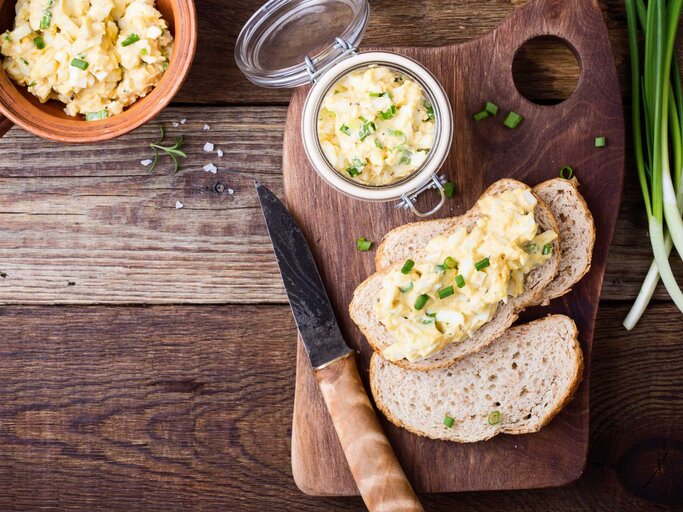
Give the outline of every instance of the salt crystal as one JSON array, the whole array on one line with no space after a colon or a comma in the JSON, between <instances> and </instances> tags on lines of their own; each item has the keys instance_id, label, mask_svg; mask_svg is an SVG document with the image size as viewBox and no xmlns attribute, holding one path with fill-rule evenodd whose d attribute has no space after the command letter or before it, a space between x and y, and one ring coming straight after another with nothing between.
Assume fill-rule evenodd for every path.
<instances>
[{"instance_id":1,"label":"salt crystal","mask_svg":"<svg viewBox=\"0 0 683 512\"><path fill-rule=\"evenodd\" d=\"M228 188L228 190L227 188L228 194L232 195L234 194L234 190L232 188Z\"/></svg>"},{"instance_id":2,"label":"salt crystal","mask_svg":"<svg viewBox=\"0 0 683 512\"><path fill-rule=\"evenodd\" d=\"M217 167L213 164L211 163L206 165L202 168L207 172L209 172L215 174L217 173Z\"/></svg>"},{"instance_id":3,"label":"salt crystal","mask_svg":"<svg viewBox=\"0 0 683 512\"><path fill-rule=\"evenodd\" d=\"M224 155L224 154L223 150L219 149L218 148L217 153L218 157L222 158Z\"/></svg>"},{"instance_id":4,"label":"salt crystal","mask_svg":"<svg viewBox=\"0 0 683 512\"><path fill-rule=\"evenodd\" d=\"M203 129L204 130L206 131L210 130L210 126L208 124L204 124Z\"/></svg>"},{"instance_id":5,"label":"salt crystal","mask_svg":"<svg viewBox=\"0 0 683 512\"><path fill-rule=\"evenodd\" d=\"M176 128L179 126L179 123L175 121L172 124L173 127Z\"/></svg>"},{"instance_id":6,"label":"salt crystal","mask_svg":"<svg viewBox=\"0 0 683 512\"><path fill-rule=\"evenodd\" d=\"M150 159L146 159L141 161L141 164L146 167L152 164L154 162Z\"/></svg>"},{"instance_id":7,"label":"salt crystal","mask_svg":"<svg viewBox=\"0 0 683 512\"><path fill-rule=\"evenodd\" d=\"M206 142L203 148L205 152L212 152L214 149L214 144L209 142Z\"/></svg>"},{"instance_id":8,"label":"salt crystal","mask_svg":"<svg viewBox=\"0 0 683 512\"><path fill-rule=\"evenodd\" d=\"M185 123L186 125L187 120L188 119L185 118L181 119L180 124L184 125Z\"/></svg>"},{"instance_id":9,"label":"salt crystal","mask_svg":"<svg viewBox=\"0 0 683 512\"><path fill-rule=\"evenodd\" d=\"M177 200L175 205L176 209L180 209L184 207L184 204L182 202L178 201Z\"/></svg>"}]
</instances>

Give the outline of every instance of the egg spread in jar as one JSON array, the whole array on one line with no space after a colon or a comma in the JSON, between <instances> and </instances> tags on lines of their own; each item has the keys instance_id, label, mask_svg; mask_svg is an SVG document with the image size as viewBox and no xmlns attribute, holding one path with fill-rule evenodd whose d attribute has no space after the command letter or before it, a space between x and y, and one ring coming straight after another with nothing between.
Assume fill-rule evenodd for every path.
<instances>
[{"instance_id":1,"label":"egg spread in jar","mask_svg":"<svg viewBox=\"0 0 683 512\"><path fill-rule=\"evenodd\" d=\"M492 318L501 302L506 302L509 297L517 297L524 291L526 275L550 259L557 234L551 230L540 233L534 214L537 201L528 189L514 189L480 199L478 220L470 232L463 226L447 234L435 237L427 245L424 257L417 261L407 260L402 268L393 269L384 277L379 301L375 304L375 313L397 342L383 350L382 356L391 361L406 359L412 362L436 353L448 344L464 340Z\"/></svg>"},{"instance_id":2,"label":"egg spread in jar","mask_svg":"<svg viewBox=\"0 0 683 512\"><path fill-rule=\"evenodd\" d=\"M422 165L434 143L435 133L435 117L432 105L428 101L421 86L415 81L399 72L383 66L371 66L351 72L334 84L323 100L318 121L318 135L323 153L335 170L359 183L376 186L394 183L408 176Z\"/></svg>"},{"instance_id":3,"label":"egg spread in jar","mask_svg":"<svg viewBox=\"0 0 683 512\"><path fill-rule=\"evenodd\" d=\"M0 35L0 51L4 57L3 66L8 75L18 84L24 86L43 103L53 98L66 104L65 111L70 116L85 115L87 120L97 120L121 113L124 108L147 94L160 80L168 65L173 47L173 38L164 19L155 6L154 0L17 0L14 29Z\"/></svg>"}]
</instances>

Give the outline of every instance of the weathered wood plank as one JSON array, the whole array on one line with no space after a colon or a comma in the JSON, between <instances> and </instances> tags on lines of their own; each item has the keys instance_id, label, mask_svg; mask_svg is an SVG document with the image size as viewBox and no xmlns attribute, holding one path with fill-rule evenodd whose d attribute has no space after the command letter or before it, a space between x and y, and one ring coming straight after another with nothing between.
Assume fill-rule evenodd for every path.
<instances>
[{"instance_id":1,"label":"weathered wood plank","mask_svg":"<svg viewBox=\"0 0 683 512\"><path fill-rule=\"evenodd\" d=\"M359 499L320 500L306 497L297 490L291 476L289 448L294 379L295 331L287 306L231 306L180 307L0 307L0 376L0 509L20 511L50 510L93 511L253 510L364 511ZM591 445L588 468L580 481L560 489L424 496L426 510L523 511L666 510L683 505L680 482L683 477L683 354L679 344L683 321L670 304L656 303L635 332L628 334L619 326L626 307L610 303L601 308L594 347L591 382Z\"/></svg>"},{"instance_id":2,"label":"weathered wood plank","mask_svg":"<svg viewBox=\"0 0 683 512\"><path fill-rule=\"evenodd\" d=\"M372 0L371 5L371 20L362 45L367 46L437 46L460 43L480 36L490 31L516 8L524 4L527 0L421 0L414 1L393 0ZM199 26L198 50L194 65L187 82L177 98L178 102L199 103L287 103L291 91L261 88L249 83L240 72L234 61L234 45L241 28L248 18L263 4L263 0L205 0L197 3ZM576 74L575 59L566 52L555 49L542 49L535 55L542 55L541 63L531 58L524 59L520 65L523 87L533 97L543 101L566 97L573 91ZM599 0L610 34L610 38L622 86L627 91L628 57L624 3L617 0Z\"/></svg>"},{"instance_id":3,"label":"weathered wood plank","mask_svg":"<svg viewBox=\"0 0 683 512\"><path fill-rule=\"evenodd\" d=\"M154 123L114 142L90 146L64 146L42 141L14 128L0 143L0 277L0 303L138 303L285 302L285 298L251 182L258 179L282 194L281 158L285 111L284 107L216 108L170 108L160 117L171 135L184 134L189 157L179 175L171 176L169 162L163 161L158 171L151 177L139 161L149 157L148 143L158 135ZM650 251L642 202L634 171L629 165L619 222L607 267L603 299L632 300L650 264ZM209 140L226 153L222 159L205 153L201 147ZM203 171L201 166L213 161L220 169L216 175ZM676 256L672 260L679 276L683 276L683 266ZM171 122L187 117L187 123L173 129ZM657 298L667 298L666 291L660 287ZM591 169L576 168L579 177ZM182 201L185 207L176 211L176 201ZM210 131L202 130L205 123L210 124Z\"/></svg>"}]
</instances>

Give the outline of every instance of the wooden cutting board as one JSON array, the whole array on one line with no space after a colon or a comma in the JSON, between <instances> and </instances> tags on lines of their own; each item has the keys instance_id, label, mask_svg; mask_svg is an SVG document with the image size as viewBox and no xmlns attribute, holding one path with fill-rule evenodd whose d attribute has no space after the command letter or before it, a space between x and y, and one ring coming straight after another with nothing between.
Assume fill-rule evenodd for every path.
<instances>
[{"instance_id":1,"label":"wooden cutting board","mask_svg":"<svg viewBox=\"0 0 683 512\"><path fill-rule=\"evenodd\" d=\"M592 0L536 0L519 9L490 34L464 44L437 48L398 48L390 49L418 60L430 70L444 86L452 104L455 125L453 149L442 171L456 184L456 194L438 216L455 216L469 209L488 185L500 178L512 177L532 185L557 176L564 163L574 167L582 192L596 220L597 236L592 270L570 294L526 315L527 319L553 312L565 313L576 321L586 362L584 381L571 404L539 433L519 436L501 435L489 441L471 444L457 444L420 438L383 420L385 429L410 480L418 492L437 492L548 487L565 484L579 477L586 462L589 428L588 400L591 345L607 253L614 230L622 188L624 156L624 128L620 92L607 32L598 3ZM408 212L395 210L393 203L375 204L349 199L326 185L311 168L304 153L300 133L301 110L308 91L304 88L295 92L289 110L284 143L284 177L286 202L307 236L348 344L359 351L359 364L365 384L371 350L346 311L355 287L374 271L373 252L359 253L354 243L361 235L378 243L390 229L418 219ZM299 341L292 437L293 476L301 490L312 495L354 495L358 493L304 352ZM539 36L556 36L575 52L582 72L575 93L559 105L543 106L529 102L516 91L512 76L512 63L516 52L527 40ZM472 118L487 99L496 102L501 109L498 118L475 123ZM502 126L502 118L510 109L525 116L522 124L515 131ZM594 138L605 135L608 147L595 149ZM432 192L420 200L423 208L436 200Z\"/></svg>"}]
</instances>

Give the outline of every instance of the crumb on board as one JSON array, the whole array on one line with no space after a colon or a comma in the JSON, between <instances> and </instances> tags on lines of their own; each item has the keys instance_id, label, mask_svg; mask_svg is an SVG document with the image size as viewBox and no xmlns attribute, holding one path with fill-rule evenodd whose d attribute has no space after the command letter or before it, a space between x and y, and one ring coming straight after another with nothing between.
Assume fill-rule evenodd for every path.
<instances>
[{"instance_id":1,"label":"crumb on board","mask_svg":"<svg viewBox=\"0 0 683 512\"><path fill-rule=\"evenodd\" d=\"M176 201L175 207L176 209L180 209L184 207L184 204L180 201Z\"/></svg>"},{"instance_id":2,"label":"crumb on board","mask_svg":"<svg viewBox=\"0 0 683 512\"><path fill-rule=\"evenodd\" d=\"M140 164L146 167L147 167L153 163L154 162L150 159L144 159L146 160L141 160Z\"/></svg>"},{"instance_id":3,"label":"crumb on board","mask_svg":"<svg viewBox=\"0 0 683 512\"><path fill-rule=\"evenodd\" d=\"M209 163L203 167L204 171L209 172L215 174L217 173L217 168L213 163Z\"/></svg>"},{"instance_id":4,"label":"crumb on board","mask_svg":"<svg viewBox=\"0 0 683 512\"><path fill-rule=\"evenodd\" d=\"M215 147L215 145L214 144L210 142L206 142L203 148L205 152L213 152Z\"/></svg>"}]
</instances>

